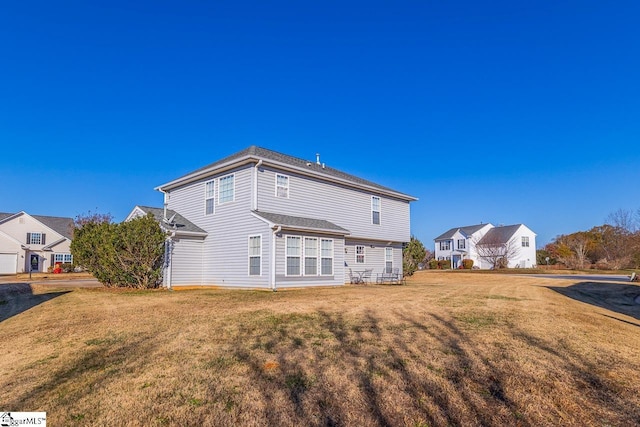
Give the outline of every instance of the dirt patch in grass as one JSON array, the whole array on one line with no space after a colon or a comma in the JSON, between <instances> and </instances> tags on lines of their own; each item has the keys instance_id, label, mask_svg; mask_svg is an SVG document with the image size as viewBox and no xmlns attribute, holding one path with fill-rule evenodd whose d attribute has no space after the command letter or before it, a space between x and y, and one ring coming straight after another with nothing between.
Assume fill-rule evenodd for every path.
<instances>
[{"instance_id":1,"label":"dirt patch in grass","mask_svg":"<svg viewBox=\"0 0 640 427\"><path fill-rule=\"evenodd\" d=\"M0 408L16 411L47 411L51 425L408 425L632 425L640 423L640 323L637 318L562 294L558 289L570 289L577 282L499 275L429 273L415 275L406 286L366 286L286 291L276 293L215 290L175 292L118 292L96 289L79 289L47 299L40 295L56 290L33 287L27 298L38 298L39 303L0 322L0 329L5 345L0 364Z\"/></svg>"}]
</instances>

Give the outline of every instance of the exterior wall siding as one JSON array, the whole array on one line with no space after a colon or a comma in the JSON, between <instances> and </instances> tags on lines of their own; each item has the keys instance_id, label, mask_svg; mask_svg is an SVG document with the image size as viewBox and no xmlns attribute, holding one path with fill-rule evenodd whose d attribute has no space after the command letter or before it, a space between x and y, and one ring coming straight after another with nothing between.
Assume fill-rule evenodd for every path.
<instances>
[{"instance_id":1,"label":"exterior wall siding","mask_svg":"<svg viewBox=\"0 0 640 427\"><path fill-rule=\"evenodd\" d=\"M376 275L382 273L386 266L386 248L389 247L393 249L393 253L392 268L398 268L400 273L403 274L402 255L402 243L397 243L389 245L389 242L364 240L355 240L348 238L345 244L345 275L344 279L345 283L350 283L349 268L353 272L372 269L372 280L375 281ZM364 264L356 262L356 246L364 246L365 256Z\"/></svg>"},{"instance_id":2,"label":"exterior wall siding","mask_svg":"<svg viewBox=\"0 0 640 427\"><path fill-rule=\"evenodd\" d=\"M276 251L275 288L343 285L348 279L347 267L356 240L365 242L367 248L373 245L368 262L375 274L381 272L385 264L384 248L390 241L394 249L394 267L402 270L402 243L410 240L410 217L409 202L347 187L296 174L282 172L289 177L289 198L276 197L276 174L281 172L270 167L256 168L252 165L246 165L169 191L167 199L168 208L174 210L208 233L201 246L201 284L225 287L248 288L269 288L271 281L273 231L266 222L250 214L255 207L260 211L327 220L350 231L352 240L345 246L345 237L310 232L301 233L284 230L275 237ZM333 275L301 276L287 276L286 271L286 235L294 235L334 239ZM196 261L188 259L199 255L193 246L185 245L175 254L172 280L174 285L195 284ZM250 277L248 237L252 235L261 235L261 275ZM219 204L219 178L234 173L235 197L233 202ZM205 183L216 179L214 213L205 216ZM371 196L381 197L380 225L372 225ZM188 263L190 267L176 268L178 262ZM257 201L252 197L257 183Z\"/></svg>"},{"instance_id":3,"label":"exterior wall siding","mask_svg":"<svg viewBox=\"0 0 640 427\"><path fill-rule=\"evenodd\" d=\"M374 192L368 192L330 183L305 176L283 172L270 168L261 168L258 177L258 211L285 213L289 215L322 219L329 221L350 231L352 237L399 242L408 242L410 238L410 215L409 202L393 199ZM289 198L275 197L275 177L279 172L289 177ZM381 197L380 225L371 224L371 196Z\"/></svg>"},{"instance_id":4,"label":"exterior wall siding","mask_svg":"<svg viewBox=\"0 0 640 427\"><path fill-rule=\"evenodd\" d=\"M203 239L183 239L175 239L173 243L173 250L171 258L172 264L170 272L171 276L171 282L172 286L199 285L203 283L202 269L203 251Z\"/></svg>"},{"instance_id":5,"label":"exterior wall siding","mask_svg":"<svg viewBox=\"0 0 640 427\"><path fill-rule=\"evenodd\" d=\"M251 215L252 166L245 166L171 191L167 207L178 212L194 224L208 232L202 248L202 284L227 287L264 288L268 287L269 272L268 249L271 231L267 224ZM262 234L262 274L258 276L248 276L248 235ZM218 178L234 173L234 201L220 204L218 200L219 183ZM215 192L214 213L210 215L205 215L205 183L216 178ZM174 280L181 280L174 274Z\"/></svg>"}]
</instances>

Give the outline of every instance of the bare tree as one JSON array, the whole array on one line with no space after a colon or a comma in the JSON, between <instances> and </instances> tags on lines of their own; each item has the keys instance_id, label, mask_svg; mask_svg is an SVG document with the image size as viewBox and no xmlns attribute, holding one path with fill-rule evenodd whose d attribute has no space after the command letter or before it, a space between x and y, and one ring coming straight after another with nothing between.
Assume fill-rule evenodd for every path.
<instances>
[{"instance_id":1,"label":"bare tree","mask_svg":"<svg viewBox=\"0 0 640 427\"><path fill-rule=\"evenodd\" d=\"M499 234L487 233L483 237L473 239L474 246L478 257L490 265L492 269L504 268L508 267L510 261L518 257L520 252L520 247L515 237L505 242Z\"/></svg>"},{"instance_id":2,"label":"bare tree","mask_svg":"<svg viewBox=\"0 0 640 427\"><path fill-rule=\"evenodd\" d=\"M618 228L622 229L630 233L636 232L640 227L640 209L634 213L632 210L623 209L621 208L609 214L605 220L605 224Z\"/></svg>"},{"instance_id":3,"label":"bare tree","mask_svg":"<svg viewBox=\"0 0 640 427\"><path fill-rule=\"evenodd\" d=\"M574 268L581 269L585 268L588 256L594 244L592 236L587 232L578 232L567 235L563 235L556 238L557 252L556 256L560 262L570 268Z\"/></svg>"}]
</instances>

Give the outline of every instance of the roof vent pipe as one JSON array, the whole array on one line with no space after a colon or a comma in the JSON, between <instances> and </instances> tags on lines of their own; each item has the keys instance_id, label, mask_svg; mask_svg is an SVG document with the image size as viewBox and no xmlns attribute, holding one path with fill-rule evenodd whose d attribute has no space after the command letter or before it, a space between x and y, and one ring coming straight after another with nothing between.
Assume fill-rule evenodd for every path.
<instances>
[{"instance_id":1,"label":"roof vent pipe","mask_svg":"<svg viewBox=\"0 0 640 427\"><path fill-rule=\"evenodd\" d=\"M316 153L316 164L319 165L321 164L320 159L320 154L318 153Z\"/></svg>"}]
</instances>

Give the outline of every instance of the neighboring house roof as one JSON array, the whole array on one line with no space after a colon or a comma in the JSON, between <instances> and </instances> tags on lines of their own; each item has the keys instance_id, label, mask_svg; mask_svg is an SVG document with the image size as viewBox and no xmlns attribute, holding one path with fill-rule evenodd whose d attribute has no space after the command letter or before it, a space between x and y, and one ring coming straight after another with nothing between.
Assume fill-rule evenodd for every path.
<instances>
[{"instance_id":1,"label":"neighboring house roof","mask_svg":"<svg viewBox=\"0 0 640 427\"><path fill-rule=\"evenodd\" d=\"M253 214L265 220L273 226L281 226L288 229L304 230L326 232L334 234L348 235L350 232L343 228L326 220L293 216L259 211L252 211Z\"/></svg>"},{"instance_id":2,"label":"neighboring house roof","mask_svg":"<svg viewBox=\"0 0 640 427\"><path fill-rule=\"evenodd\" d=\"M469 236L483 228L489 224L479 224L475 225L453 228L434 239L435 241L452 239L458 230L464 234L464 235Z\"/></svg>"},{"instance_id":3,"label":"neighboring house roof","mask_svg":"<svg viewBox=\"0 0 640 427\"><path fill-rule=\"evenodd\" d=\"M523 224L515 224L517 225L501 226L495 227L489 230L477 244L479 245L488 244L494 245L497 244L504 244L509 242L517 231Z\"/></svg>"},{"instance_id":4,"label":"neighboring house roof","mask_svg":"<svg viewBox=\"0 0 640 427\"><path fill-rule=\"evenodd\" d=\"M30 215L30 216L71 241L74 227L74 221L72 218L64 217L59 217L36 215ZM0 213L0 222L11 217L25 214L25 212L20 212L15 214L9 213Z\"/></svg>"},{"instance_id":5,"label":"neighboring house roof","mask_svg":"<svg viewBox=\"0 0 640 427\"><path fill-rule=\"evenodd\" d=\"M167 219L172 219L170 224L164 221L164 208L156 208L149 206L136 206L132 213L139 209L146 214L151 213L155 219L159 222L161 227L169 231L176 231L190 233L195 233L205 235L208 233L184 217L177 212L167 208ZM131 213L128 217L131 218Z\"/></svg>"},{"instance_id":6,"label":"neighboring house roof","mask_svg":"<svg viewBox=\"0 0 640 427\"><path fill-rule=\"evenodd\" d=\"M210 164L158 187L161 190L168 190L219 172L228 168L237 166L244 163L254 163L259 161L281 167L291 169L302 174L312 175L316 177L338 182L360 188L372 190L408 201L414 201L418 199L378 184L318 163L298 158L256 146L251 146L232 155Z\"/></svg>"},{"instance_id":7,"label":"neighboring house roof","mask_svg":"<svg viewBox=\"0 0 640 427\"><path fill-rule=\"evenodd\" d=\"M154 218L160 223L162 228L169 231L175 231L191 233L197 233L205 235L208 233L191 222L178 213L170 209L166 210L167 219L173 219L170 224L164 221L164 208L160 208L143 206L135 206L145 213L149 213L153 214Z\"/></svg>"}]
</instances>

